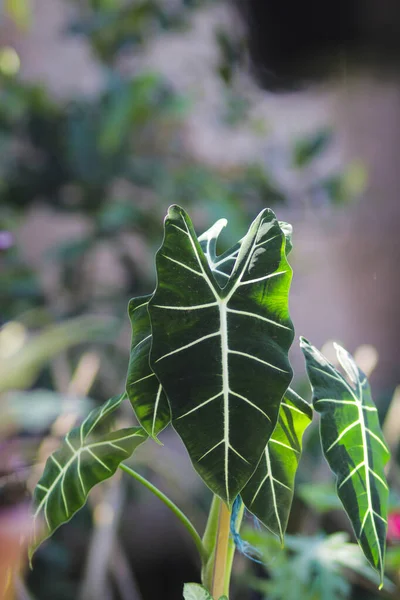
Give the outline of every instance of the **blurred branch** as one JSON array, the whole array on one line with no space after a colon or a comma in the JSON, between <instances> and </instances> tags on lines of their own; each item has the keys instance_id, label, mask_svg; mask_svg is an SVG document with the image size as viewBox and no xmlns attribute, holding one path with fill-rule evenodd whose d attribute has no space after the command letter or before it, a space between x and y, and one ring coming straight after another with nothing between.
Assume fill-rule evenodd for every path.
<instances>
[{"instance_id":1,"label":"blurred branch","mask_svg":"<svg viewBox=\"0 0 400 600\"><path fill-rule=\"evenodd\" d=\"M121 600L141 600L141 595L133 575L124 550L118 540L115 541L111 558L110 569L112 575L119 593Z\"/></svg>"},{"instance_id":2,"label":"blurred branch","mask_svg":"<svg viewBox=\"0 0 400 600\"><path fill-rule=\"evenodd\" d=\"M78 600L112 600L112 593L108 579L109 567L113 554L115 543L116 533L123 504L123 489L121 483L121 477L115 476L104 494L104 489L94 491L93 497L98 492L102 493L101 500L94 503L93 517L94 527L88 550L87 560L81 588L77 596Z\"/></svg>"}]
</instances>

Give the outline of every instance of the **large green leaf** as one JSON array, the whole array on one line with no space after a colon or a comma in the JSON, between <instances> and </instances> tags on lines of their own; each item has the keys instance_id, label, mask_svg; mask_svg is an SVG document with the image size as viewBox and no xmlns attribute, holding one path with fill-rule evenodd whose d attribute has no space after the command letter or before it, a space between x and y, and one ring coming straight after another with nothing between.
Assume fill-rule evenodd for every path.
<instances>
[{"instance_id":1,"label":"large green leaf","mask_svg":"<svg viewBox=\"0 0 400 600\"><path fill-rule=\"evenodd\" d=\"M128 310L132 329L132 341L126 388L129 399L141 425L152 438L156 439L158 434L170 423L170 410L167 398L157 378L151 369L149 362L149 354L151 346L151 327L147 308L151 295L130 299Z\"/></svg>"},{"instance_id":2,"label":"large green leaf","mask_svg":"<svg viewBox=\"0 0 400 600\"><path fill-rule=\"evenodd\" d=\"M151 437L157 441L157 435L170 423L171 415L168 400L157 378L150 368L149 361L149 354L152 341L151 326L147 308L151 295L130 299L128 310L132 331L132 339L126 389L133 408L140 423ZM221 219L200 236L198 240L215 278L221 286L225 284L231 273L241 245L241 240L221 255L217 256L217 240L222 229L227 223L226 219ZM291 250L292 226L283 222L278 222L286 238L286 254Z\"/></svg>"},{"instance_id":3,"label":"large green leaf","mask_svg":"<svg viewBox=\"0 0 400 600\"><path fill-rule=\"evenodd\" d=\"M252 477L241 492L242 499L247 508L251 512L273 533L280 537L282 543L289 516L294 492L294 485L295 477L302 450L302 437L312 418L312 409L309 404L289 388L286 392L281 402L277 425L268 443L258 466Z\"/></svg>"},{"instance_id":4,"label":"large green leaf","mask_svg":"<svg viewBox=\"0 0 400 600\"><path fill-rule=\"evenodd\" d=\"M173 424L186 446L195 468L208 486L230 505L253 473L277 421L280 401L292 378L292 372L288 359L288 351L293 339L293 329L288 310L288 295L292 272L285 255L285 238L272 210L264 210L253 223L241 244L230 276L223 288L219 284L197 239L190 219L180 207L171 206L166 219L164 242L157 255L157 288L149 304L153 341L150 357L151 366L166 392L171 406Z\"/></svg>"},{"instance_id":5,"label":"large green leaf","mask_svg":"<svg viewBox=\"0 0 400 600\"><path fill-rule=\"evenodd\" d=\"M156 376L151 369L149 362L149 354L152 341L151 326L147 308L151 295L130 299L128 310L132 329L132 339L126 389L133 408L140 423L151 437L157 441L157 436L169 423L171 419L171 414L168 400ZM225 271L231 273L240 245L236 244L233 248L219 257L221 264L221 270L218 270L216 250L217 237L221 230L226 224L226 220L222 219L200 236L199 241L206 254L210 267L214 270L215 276L220 278L220 284L224 283L229 275L225 275Z\"/></svg>"},{"instance_id":6,"label":"large green leaf","mask_svg":"<svg viewBox=\"0 0 400 600\"><path fill-rule=\"evenodd\" d=\"M67 435L60 448L49 457L46 463L43 474L35 489L33 501L35 506L33 539L31 549L31 555L42 541L47 538L61 525L66 522L85 504L89 491L98 483L111 477L115 472L122 460L127 459L133 452L148 436L140 426L110 432L113 419L112 413L118 408L126 394L109 399L101 408L93 410L79 427L72 429ZM44 531L38 533L37 520L43 520Z\"/></svg>"},{"instance_id":7,"label":"large green leaf","mask_svg":"<svg viewBox=\"0 0 400 600\"><path fill-rule=\"evenodd\" d=\"M387 522L388 487L385 478L384 467L389 459L389 452L384 441L379 424L377 410L372 400L367 378L357 366L351 355L338 345L335 345L338 359L346 375L347 379L314 347L302 337L301 346L305 356L307 371L313 390L313 402L315 410L321 413L320 433L324 454L330 467L337 477L337 492L354 528L355 534L365 555L375 569L383 576Z\"/></svg>"}]
</instances>

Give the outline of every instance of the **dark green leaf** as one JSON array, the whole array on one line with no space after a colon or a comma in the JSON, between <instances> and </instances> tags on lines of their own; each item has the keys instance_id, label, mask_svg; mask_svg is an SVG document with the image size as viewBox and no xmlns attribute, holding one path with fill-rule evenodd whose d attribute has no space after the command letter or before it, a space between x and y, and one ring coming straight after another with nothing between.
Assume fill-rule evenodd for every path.
<instances>
[{"instance_id":1,"label":"dark green leaf","mask_svg":"<svg viewBox=\"0 0 400 600\"><path fill-rule=\"evenodd\" d=\"M112 413L118 408L125 397L124 394L110 399L100 408L93 410L79 427L72 429L67 435L60 448L50 456L46 463L43 474L35 489L33 501L35 506L34 519L34 531L30 554L32 554L44 539L48 538L59 526L66 522L85 504L89 491L97 484L111 477L115 472L122 460L127 459L133 452L147 437L145 431L139 427L128 428L117 431L110 431L113 420ZM38 519L43 519L44 533L38 531Z\"/></svg>"},{"instance_id":2,"label":"dark green leaf","mask_svg":"<svg viewBox=\"0 0 400 600\"><path fill-rule=\"evenodd\" d=\"M289 388L286 392L281 402L278 421L275 429L266 447L260 462L255 472L240 494L247 509L251 512L273 533L280 537L282 543L289 516L294 492L294 481L301 454L303 433L312 420L312 410L309 404Z\"/></svg>"},{"instance_id":3,"label":"dark green leaf","mask_svg":"<svg viewBox=\"0 0 400 600\"><path fill-rule=\"evenodd\" d=\"M156 439L158 434L167 426L171 419L168 401L156 376L150 368L149 359L149 354L151 346L151 326L147 308L151 295L131 299L128 309L132 328L132 341L126 389L130 402L141 425L152 438Z\"/></svg>"},{"instance_id":4,"label":"dark green leaf","mask_svg":"<svg viewBox=\"0 0 400 600\"><path fill-rule=\"evenodd\" d=\"M230 505L253 473L277 421L280 401L291 380L292 372L288 359L288 350L294 336L288 310L288 295L292 272L285 255L285 238L272 211L265 209L253 223L241 244L231 275L223 288L218 282L196 237L190 219L180 207L172 206L169 211L165 224L164 242L157 255L158 288L149 303L153 340L150 363L169 399L175 428L184 441L195 468L208 486Z\"/></svg>"},{"instance_id":5,"label":"dark green leaf","mask_svg":"<svg viewBox=\"0 0 400 600\"><path fill-rule=\"evenodd\" d=\"M314 347L305 339L301 337L301 346L306 359L307 372L313 389L313 402L315 410L321 413L320 432L324 454L330 467L337 477L337 492L349 517L360 545L371 565L383 576L387 522L388 487L385 478L384 467L389 459L389 452L384 441L379 424L377 410L372 400L367 378L357 366L351 355L338 345L335 345L338 359L346 375L347 379Z\"/></svg>"}]
</instances>

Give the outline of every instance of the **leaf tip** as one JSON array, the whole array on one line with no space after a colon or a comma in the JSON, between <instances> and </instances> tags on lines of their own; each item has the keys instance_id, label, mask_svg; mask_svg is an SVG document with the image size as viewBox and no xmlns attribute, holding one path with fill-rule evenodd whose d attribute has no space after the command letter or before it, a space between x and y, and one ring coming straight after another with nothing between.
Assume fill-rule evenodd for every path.
<instances>
[{"instance_id":1,"label":"leaf tip","mask_svg":"<svg viewBox=\"0 0 400 600\"><path fill-rule=\"evenodd\" d=\"M311 344L305 337L301 336L300 335L299 340L300 348L303 350L311 348Z\"/></svg>"},{"instance_id":2,"label":"leaf tip","mask_svg":"<svg viewBox=\"0 0 400 600\"><path fill-rule=\"evenodd\" d=\"M152 435L151 438L156 444L162 447L164 446L163 442L161 442L161 441L156 435Z\"/></svg>"},{"instance_id":3,"label":"leaf tip","mask_svg":"<svg viewBox=\"0 0 400 600\"><path fill-rule=\"evenodd\" d=\"M173 204L169 206L167 214L166 219L173 219L181 217L185 213L184 209L180 206L176 204Z\"/></svg>"}]
</instances>

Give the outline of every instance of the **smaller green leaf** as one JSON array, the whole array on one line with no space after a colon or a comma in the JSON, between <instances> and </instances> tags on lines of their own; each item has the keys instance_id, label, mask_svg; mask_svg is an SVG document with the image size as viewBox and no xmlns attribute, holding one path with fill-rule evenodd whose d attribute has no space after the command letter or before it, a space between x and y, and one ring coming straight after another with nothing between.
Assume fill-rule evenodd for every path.
<instances>
[{"instance_id":1,"label":"smaller green leaf","mask_svg":"<svg viewBox=\"0 0 400 600\"><path fill-rule=\"evenodd\" d=\"M302 437L312 418L312 409L309 404L289 388L286 392L281 403L277 425L266 447L260 462L253 475L241 493L242 499L248 510L254 514L269 530L280 538L282 543L289 516L293 498L295 477L302 450Z\"/></svg>"},{"instance_id":2,"label":"smaller green leaf","mask_svg":"<svg viewBox=\"0 0 400 600\"><path fill-rule=\"evenodd\" d=\"M150 319L147 308L151 295L133 298L129 303L128 311L132 329L132 340L126 388L129 399L140 423L150 437L157 441L157 436L169 423L171 419L169 403L161 385L152 370L149 363L149 354L152 340Z\"/></svg>"},{"instance_id":3,"label":"smaller green leaf","mask_svg":"<svg viewBox=\"0 0 400 600\"><path fill-rule=\"evenodd\" d=\"M213 599L209 592L202 585L195 583L185 583L183 592L184 600L213 600Z\"/></svg>"},{"instance_id":4,"label":"smaller green leaf","mask_svg":"<svg viewBox=\"0 0 400 600\"><path fill-rule=\"evenodd\" d=\"M111 432L113 420L112 414L120 405L125 397L124 394L111 399L101 407L91 411L82 424L69 432L60 448L49 457L46 463L43 474L35 489L33 500L35 510L33 520L33 538L30 550L30 557L40 544L51 535L61 525L67 522L86 502L89 491L97 484L107 479L113 475L121 462L129 457L133 452L148 436L141 427L133 427ZM44 532L38 540L37 525L40 518L44 520Z\"/></svg>"},{"instance_id":5,"label":"smaller green leaf","mask_svg":"<svg viewBox=\"0 0 400 600\"><path fill-rule=\"evenodd\" d=\"M366 557L379 574L383 583L383 578L387 525L387 510L389 489L386 481L384 467L390 456L381 431L376 407L372 400L370 388L365 374L359 369L351 355L335 343L337 356L346 378L313 346L305 339L301 338L301 347L305 356L307 372L313 391L313 403L315 410L321 414L320 429L321 440L325 458L337 478L337 492L353 526L356 537Z\"/></svg>"}]
</instances>

